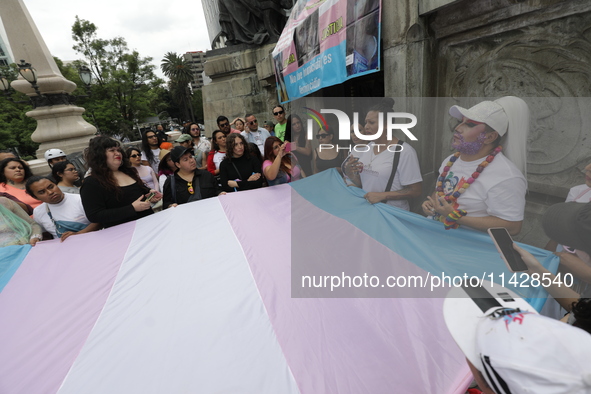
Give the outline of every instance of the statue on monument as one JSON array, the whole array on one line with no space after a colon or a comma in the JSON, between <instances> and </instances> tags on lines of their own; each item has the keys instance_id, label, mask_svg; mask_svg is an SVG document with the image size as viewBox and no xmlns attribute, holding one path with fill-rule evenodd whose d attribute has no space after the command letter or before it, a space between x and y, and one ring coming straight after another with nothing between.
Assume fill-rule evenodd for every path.
<instances>
[{"instance_id":1,"label":"statue on monument","mask_svg":"<svg viewBox=\"0 0 591 394\"><path fill-rule=\"evenodd\" d=\"M237 45L242 43L249 44L260 45L268 41L276 41L279 37L287 20L286 11L293 6L294 0L218 0L219 4L219 20L222 31L227 39L227 45Z\"/></svg>"}]
</instances>

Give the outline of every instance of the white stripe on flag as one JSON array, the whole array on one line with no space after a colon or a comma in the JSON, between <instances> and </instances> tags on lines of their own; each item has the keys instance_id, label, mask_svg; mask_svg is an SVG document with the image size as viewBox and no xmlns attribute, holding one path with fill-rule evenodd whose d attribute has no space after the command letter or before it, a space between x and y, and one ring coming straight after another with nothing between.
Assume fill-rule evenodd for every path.
<instances>
[{"instance_id":1,"label":"white stripe on flag","mask_svg":"<svg viewBox=\"0 0 591 394\"><path fill-rule=\"evenodd\" d=\"M218 200L210 199L177 207L138 221L130 246L111 294L97 323L59 391L60 394L125 393L297 393L298 389L279 346L241 248Z\"/></svg>"}]
</instances>

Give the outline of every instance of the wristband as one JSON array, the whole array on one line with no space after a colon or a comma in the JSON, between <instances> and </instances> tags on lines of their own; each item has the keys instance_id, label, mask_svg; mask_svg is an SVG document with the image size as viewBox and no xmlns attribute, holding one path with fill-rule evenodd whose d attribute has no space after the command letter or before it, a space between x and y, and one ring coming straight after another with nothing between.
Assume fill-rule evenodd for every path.
<instances>
[{"instance_id":1,"label":"wristband","mask_svg":"<svg viewBox=\"0 0 591 394\"><path fill-rule=\"evenodd\" d=\"M44 239L42 238L44 237L40 234L34 234L32 235L31 235L30 239L36 238L40 240Z\"/></svg>"},{"instance_id":2,"label":"wristband","mask_svg":"<svg viewBox=\"0 0 591 394\"><path fill-rule=\"evenodd\" d=\"M456 222L468 213L465 210L461 209L457 209L452 212L444 218L443 222L445 227L445 230L453 229L457 229L460 225Z\"/></svg>"}]
</instances>

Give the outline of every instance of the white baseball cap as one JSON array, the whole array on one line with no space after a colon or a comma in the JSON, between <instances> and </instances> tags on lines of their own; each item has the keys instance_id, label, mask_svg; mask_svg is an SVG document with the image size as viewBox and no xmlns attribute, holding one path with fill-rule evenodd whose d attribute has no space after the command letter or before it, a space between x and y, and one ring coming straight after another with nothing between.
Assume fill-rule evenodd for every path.
<instances>
[{"instance_id":1,"label":"white baseball cap","mask_svg":"<svg viewBox=\"0 0 591 394\"><path fill-rule=\"evenodd\" d=\"M499 103L491 101L483 101L468 109L455 105L449 109L449 114L461 121L465 117L472 120L486 124L496 131L502 136L507 132L509 122L508 117L503 108Z\"/></svg>"},{"instance_id":2,"label":"white baseball cap","mask_svg":"<svg viewBox=\"0 0 591 394\"><path fill-rule=\"evenodd\" d=\"M46 161L59 157L65 157L66 155L63 151L59 149L54 148L48 150L44 153L44 157Z\"/></svg>"},{"instance_id":3,"label":"white baseball cap","mask_svg":"<svg viewBox=\"0 0 591 394\"><path fill-rule=\"evenodd\" d=\"M591 393L591 363L588 358L591 353L591 335L585 331L553 319L538 314L533 308L509 289L488 282L480 289L453 288L444 302L444 319L452 336L469 361L481 372L485 380L497 394L519 394L524 393L547 394L576 394ZM490 292L490 298L482 298L482 290Z\"/></svg>"}]
</instances>

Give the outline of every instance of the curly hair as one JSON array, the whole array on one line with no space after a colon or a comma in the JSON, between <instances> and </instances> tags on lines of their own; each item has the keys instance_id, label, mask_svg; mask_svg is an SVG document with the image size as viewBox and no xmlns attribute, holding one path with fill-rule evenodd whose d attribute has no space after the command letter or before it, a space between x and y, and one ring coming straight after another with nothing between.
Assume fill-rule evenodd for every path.
<instances>
[{"instance_id":1,"label":"curly hair","mask_svg":"<svg viewBox=\"0 0 591 394\"><path fill-rule=\"evenodd\" d=\"M107 164L106 154L106 150L110 148L117 148L121 151L122 157L122 163L118 170L129 176L141 185L143 184L136 170L131 167L127 156L123 153L119 141L110 138L106 136L97 136L90 140L88 151L86 155L87 161L91 170L91 175L106 189L119 194L121 190Z\"/></svg>"},{"instance_id":2,"label":"curly hair","mask_svg":"<svg viewBox=\"0 0 591 394\"><path fill-rule=\"evenodd\" d=\"M227 160L231 162L234 154L234 148L236 143L236 139L240 139L242 142L244 147L244 151L243 156L250 157L250 148L244 136L240 134L236 133L231 133L233 134L228 135L226 145L226 155L224 160Z\"/></svg>"},{"instance_id":3,"label":"curly hair","mask_svg":"<svg viewBox=\"0 0 591 394\"><path fill-rule=\"evenodd\" d=\"M270 136L265 140L264 149L264 160L268 160L272 162L276 159L276 154L274 153L273 146L275 143L284 144L279 138L274 136ZM280 170L288 174L291 174L291 170L288 166L288 163L291 167L291 156L288 152L281 158Z\"/></svg>"},{"instance_id":4,"label":"curly hair","mask_svg":"<svg viewBox=\"0 0 591 394\"><path fill-rule=\"evenodd\" d=\"M0 162L0 183L5 185L8 181L4 173L6 168L10 162L16 162L20 163L23 167L25 175L24 177L24 181L25 181L33 175L28 165L24 160L17 158L8 158Z\"/></svg>"}]
</instances>

